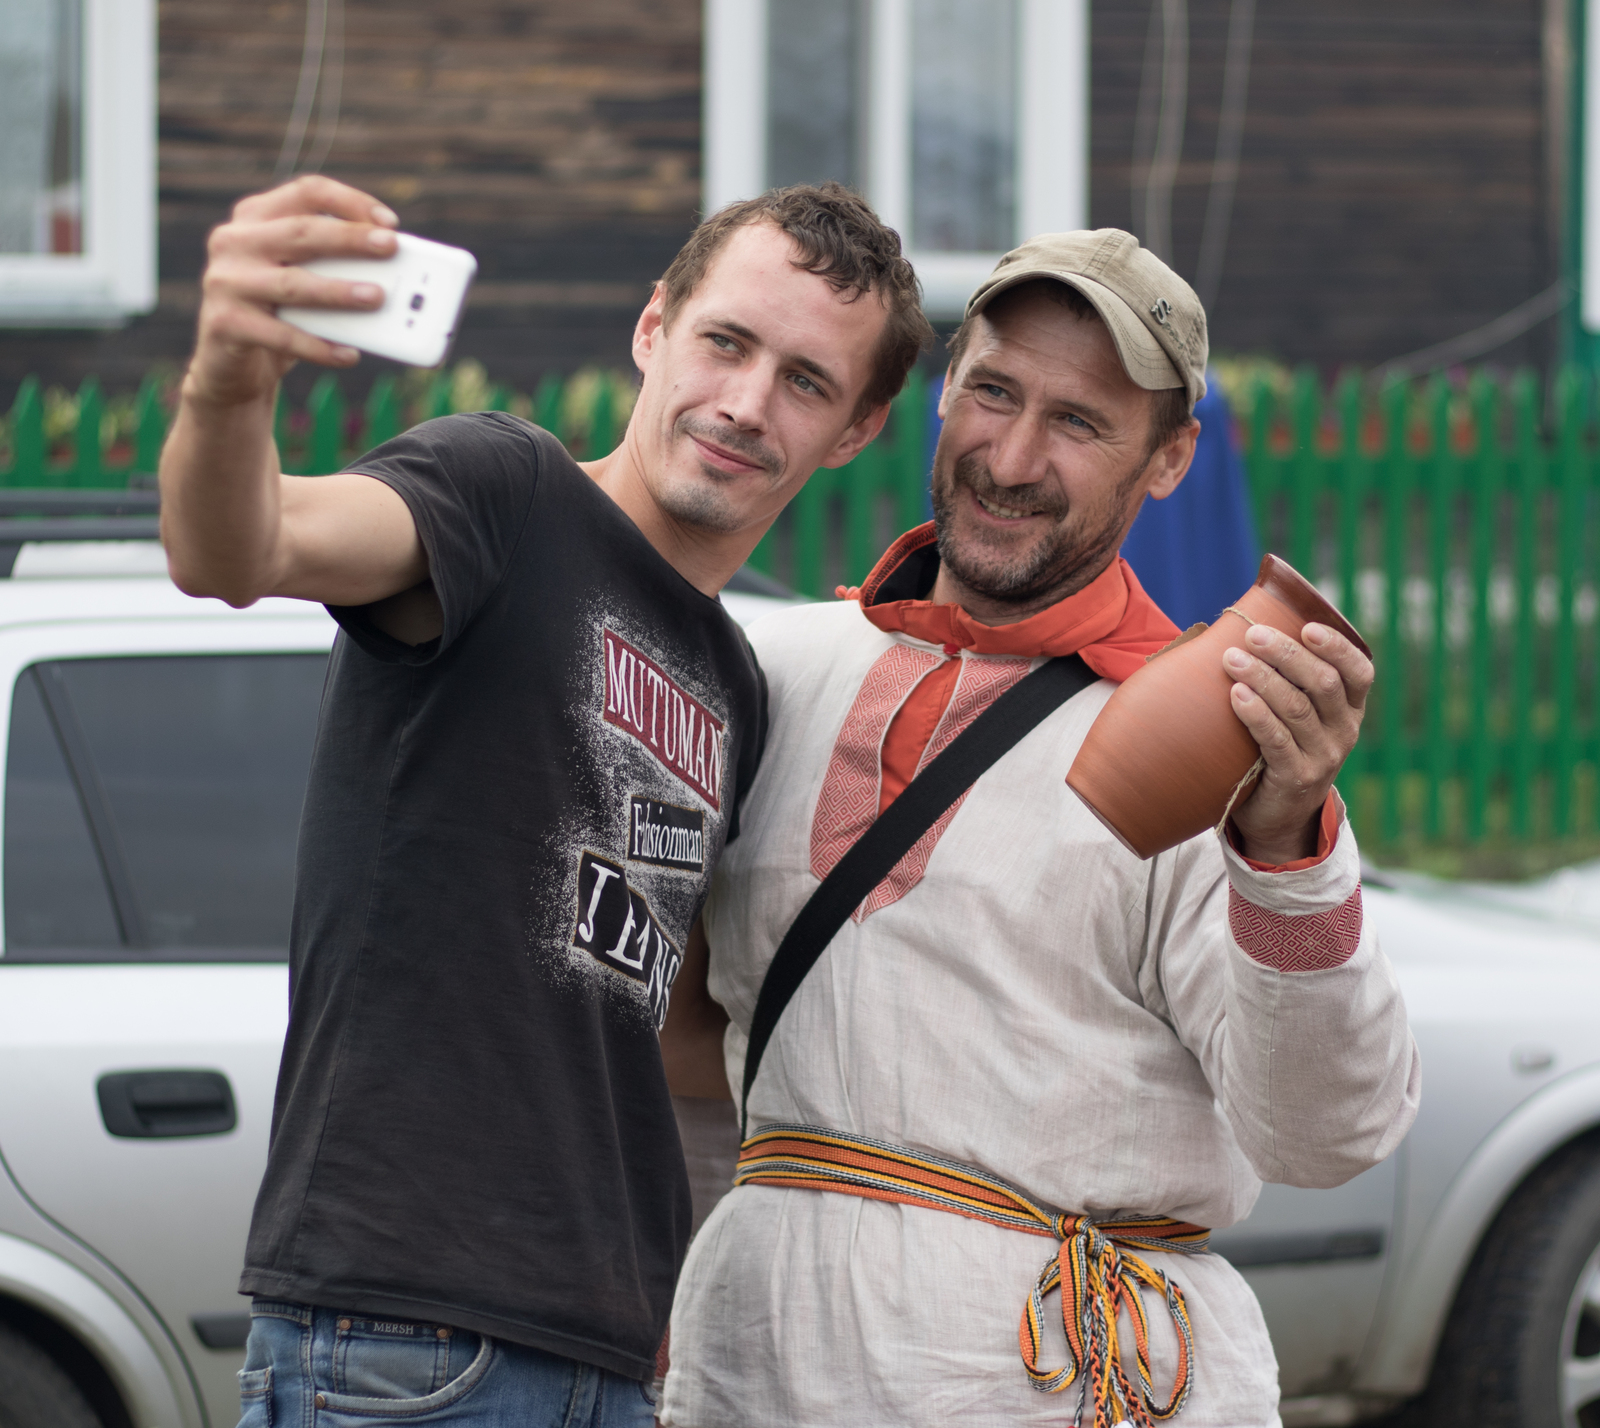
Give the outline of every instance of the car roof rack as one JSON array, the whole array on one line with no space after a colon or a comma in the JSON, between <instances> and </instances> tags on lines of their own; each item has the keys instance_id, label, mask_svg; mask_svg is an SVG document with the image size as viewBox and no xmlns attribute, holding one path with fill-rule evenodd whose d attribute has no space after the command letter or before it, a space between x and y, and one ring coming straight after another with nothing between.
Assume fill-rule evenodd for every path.
<instances>
[{"instance_id":1,"label":"car roof rack","mask_svg":"<svg viewBox=\"0 0 1600 1428\"><path fill-rule=\"evenodd\" d=\"M0 579L12 575L22 545L37 542L132 541L159 540L159 491L148 489L115 490L56 488L0 488Z\"/></svg>"}]
</instances>

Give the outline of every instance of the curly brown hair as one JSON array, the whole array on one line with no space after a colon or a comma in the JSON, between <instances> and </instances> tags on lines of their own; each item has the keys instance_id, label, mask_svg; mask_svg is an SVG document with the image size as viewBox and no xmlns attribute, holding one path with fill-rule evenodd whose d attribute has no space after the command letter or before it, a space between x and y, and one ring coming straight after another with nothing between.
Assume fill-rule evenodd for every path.
<instances>
[{"instance_id":1,"label":"curly brown hair","mask_svg":"<svg viewBox=\"0 0 1600 1428\"><path fill-rule=\"evenodd\" d=\"M888 312L873 358L873 371L854 412L854 420L889 401L900 391L919 354L931 348L935 334L922 311L920 282L902 251L899 235L881 222L866 201L844 185L831 181L819 185L801 184L770 190L759 197L730 204L702 221L660 279L664 290L663 325L669 327L679 309L699 284L735 229L757 222L771 222L793 239L800 253L794 265L824 278L838 293L850 292L847 302L875 292Z\"/></svg>"}]
</instances>

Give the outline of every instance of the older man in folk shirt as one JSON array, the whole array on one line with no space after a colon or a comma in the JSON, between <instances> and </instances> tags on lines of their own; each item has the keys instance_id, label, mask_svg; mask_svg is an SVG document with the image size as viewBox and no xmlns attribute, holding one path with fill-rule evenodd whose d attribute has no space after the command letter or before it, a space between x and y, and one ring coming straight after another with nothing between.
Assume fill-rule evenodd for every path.
<instances>
[{"instance_id":1,"label":"older man in folk shirt","mask_svg":"<svg viewBox=\"0 0 1600 1428\"><path fill-rule=\"evenodd\" d=\"M1049 657L1079 655L1096 676L1000 757L856 907L786 1003L752 1085L738 1180L694 1242L675 1304L663 1421L672 1428L898 1424L1145 1423L1178 1411L1192 1425L1264 1428L1278 1422L1275 1357L1251 1289L1204 1237L1248 1214L1263 1181L1331 1187L1371 1167L1398 1146L1418 1107L1419 1064L1395 977L1362 916L1358 852L1332 781L1356 739L1373 667L1335 630L1307 624L1303 645L1257 625L1223 656L1235 712L1261 746L1266 773L1224 829L1140 862L1065 787L1075 752L1116 685L1178 633L1116 553L1142 501L1175 490L1193 454L1207 349L1204 313L1190 288L1125 232L1104 230L1038 237L1006 257L973 297L952 352L933 478L935 521L900 538L851 599L772 615L750 632L771 689L769 745L737 841L717 872L684 989L709 949L709 997L679 997L667 1035L676 1090L702 1096L741 1081L757 997L775 950L822 878L958 734Z\"/></svg>"}]
</instances>

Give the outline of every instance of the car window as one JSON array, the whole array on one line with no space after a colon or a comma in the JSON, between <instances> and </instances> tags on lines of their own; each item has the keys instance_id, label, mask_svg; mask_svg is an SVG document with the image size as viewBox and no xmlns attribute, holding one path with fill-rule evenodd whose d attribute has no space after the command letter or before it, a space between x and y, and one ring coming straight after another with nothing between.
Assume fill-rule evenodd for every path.
<instances>
[{"instance_id":1,"label":"car window","mask_svg":"<svg viewBox=\"0 0 1600 1428\"><path fill-rule=\"evenodd\" d=\"M120 943L120 932L82 805L46 710L34 670L29 669L17 683L12 703L5 790L4 901L7 948L61 949L114 946Z\"/></svg>"},{"instance_id":2,"label":"car window","mask_svg":"<svg viewBox=\"0 0 1600 1428\"><path fill-rule=\"evenodd\" d=\"M325 654L140 657L56 661L31 667L15 688L4 832L6 956L77 961L92 955L176 959L274 959L286 956L298 826L326 663ZM78 872L25 882L52 855L39 851L43 799L40 774L17 775L47 767L56 769L54 818L78 831L75 855L57 838L62 868L75 856ZM96 922L98 941L90 937L89 917L60 905L58 895L110 903L111 919ZM79 809L75 822L61 813L60 770L68 770ZM87 835L100 878L93 897L87 896L82 841Z\"/></svg>"}]
</instances>

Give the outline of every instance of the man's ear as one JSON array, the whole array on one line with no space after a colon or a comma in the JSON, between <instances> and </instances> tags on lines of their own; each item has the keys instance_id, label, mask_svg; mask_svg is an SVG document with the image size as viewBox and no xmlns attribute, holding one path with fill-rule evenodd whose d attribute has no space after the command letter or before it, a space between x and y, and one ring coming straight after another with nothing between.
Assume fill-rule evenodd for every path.
<instances>
[{"instance_id":1,"label":"man's ear","mask_svg":"<svg viewBox=\"0 0 1600 1428\"><path fill-rule=\"evenodd\" d=\"M636 365L642 373L648 370L650 358L665 331L664 315L665 287L658 281L654 286L652 296L638 318L632 340L632 352Z\"/></svg>"},{"instance_id":2,"label":"man's ear","mask_svg":"<svg viewBox=\"0 0 1600 1428\"><path fill-rule=\"evenodd\" d=\"M833 469L845 465L857 455L881 432L890 410L890 405L885 403L870 410L847 429L839 441L820 464L823 468Z\"/></svg>"},{"instance_id":3,"label":"man's ear","mask_svg":"<svg viewBox=\"0 0 1600 1428\"><path fill-rule=\"evenodd\" d=\"M953 382L953 364L947 367L937 406L937 414L941 422L945 420Z\"/></svg>"},{"instance_id":4,"label":"man's ear","mask_svg":"<svg viewBox=\"0 0 1600 1428\"><path fill-rule=\"evenodd\" d=\"M1197 439L1201 429L1201 423L1192 416L1150 460L1156 472L1147 492L1152 499L1160 500L1170 496L1178 487L1189 469L1195 454Z\"/></svg>"}]
</instances>

